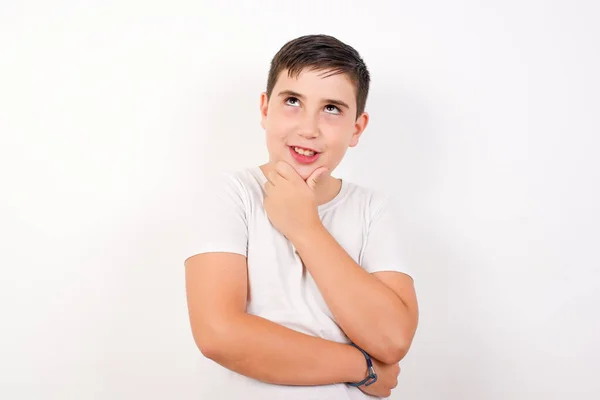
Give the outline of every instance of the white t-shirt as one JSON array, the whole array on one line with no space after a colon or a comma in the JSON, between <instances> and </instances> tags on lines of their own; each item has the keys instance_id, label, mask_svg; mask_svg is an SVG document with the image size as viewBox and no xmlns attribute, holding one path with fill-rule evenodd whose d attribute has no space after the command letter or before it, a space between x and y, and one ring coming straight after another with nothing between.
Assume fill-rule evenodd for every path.
<instances>
[{"instance_id":1,"label":"white t-shirt","mask_svg":"<svg viewBox=\"0 0 600 400\"><path fill-rule=\"evenodd\" d=\"M230 252L247 256L249 291L247 312L270 320L279 324L303 333L342 343L350 343L349 339L336 323L315 282L307 271L292 245L270 222L263 207L263 188L267 179L258 166L225 173L206 192L200 210L199 225L193 236L193 245L188 256L209 252ZM388 199L380 193L343 180L341 190L334 199L318 207L318 212L323 224L352 258L368 272L387 271L397 271L409 274L398 245L398 237L395 231L395 220ZM227 389L233 397L238 393L245 399L300 399L304 400L315 399L372 399L357 388L342 384L319 386L288 386L267 384L227 370Z\"/></svg>"}]
</instances>

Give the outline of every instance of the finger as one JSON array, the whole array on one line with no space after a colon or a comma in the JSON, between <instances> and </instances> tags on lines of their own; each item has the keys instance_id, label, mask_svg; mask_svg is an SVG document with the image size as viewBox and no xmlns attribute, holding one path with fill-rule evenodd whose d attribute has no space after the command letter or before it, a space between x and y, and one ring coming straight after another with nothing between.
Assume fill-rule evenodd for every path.
<instances>
[{"instance_id":1,"label":"finger","mask_svg":"<svg viewBox=\"0 0 600 400\"><path fill-rule=\"evenodd\" d=\"M267 177L268 180L271 184L276 185L279 180L281 179L281 175L276 171L274 170L272 170L268 172Z\"/></svg>"},{"instance_id":2,"label":"finger","mask_svg":"<svg viewBox=\"0 0 600 400\"><path fill-rule=\"evenodd\" d=\"M328 174L328 169L325 167L320 167L313 172L306 181L307 185L312 189L310 190L314 190L319 182Z\"/></svg>"},{"instance_id":3,"label":"finger","mask_svg":"<svg viewBox=\"0 0 600 400\"><path fill-rule=\"evenodd\" d=\"M265 195L268 196L270 192L271 192L274 187L274 185L269 181L267 181L264 186Z\"/></svg>"}]
</instances>

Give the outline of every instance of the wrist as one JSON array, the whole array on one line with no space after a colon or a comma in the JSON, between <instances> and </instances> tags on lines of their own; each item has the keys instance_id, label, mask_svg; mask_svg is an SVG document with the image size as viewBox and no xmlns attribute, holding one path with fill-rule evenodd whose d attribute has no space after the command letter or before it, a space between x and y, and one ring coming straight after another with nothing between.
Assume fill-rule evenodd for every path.
<instances>
[{"instance_id":1,"label":"wrist","mask_svg":"<svg viewBox=\"0 0 600 400\"><path fill-rule=\"evenodd\" d=\"M365 362L365 358L361 351L355 347L351 345L345 345L346 349L348 353L348 357L346 361L345 359L344 365L347 369L343 383L352 382L360 382L368 376L368 369Z\"/></svg>"},{"instance_id":2,"label":"wrist","mask_svg":"<svg viewBox=\"0 0 600 400\"><path fill-rule=\"evenodd\" d=\"M313 241L326 230L321 221L319 219L307 225L293 233L288 239L292 242L296 248L301 248L306 245L309 245Z\"/></svg>"},{"instance_id":3,"label":"wrist","mask_svg":"<svg viewBox=\"0 0 600 400\"><path fill-rule=\"evenodd\" d=\"M375 370L373 364L371 357L364 351L354 344L352 342L351 345L359 350L364 357L366 361L367 367L367 377L358 381L347 382L348 385L356 387L369 386L376 382L378 378Z\"/></svg>"}]
</instances>

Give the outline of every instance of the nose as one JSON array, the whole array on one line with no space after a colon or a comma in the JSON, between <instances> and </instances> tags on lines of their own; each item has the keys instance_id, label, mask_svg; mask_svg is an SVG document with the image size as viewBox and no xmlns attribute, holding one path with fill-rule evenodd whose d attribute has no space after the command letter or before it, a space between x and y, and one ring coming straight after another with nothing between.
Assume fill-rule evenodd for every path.
<instances>
[{"instance_id":1,"label":"nose","mask_svg":"<svg viewBox=\"0 0 600 400\"><path fill-rule=\"evenodd\" d=\"M303 137L308 139L317 138L320 134L319 125L317 116L311 115L307 112L302 119L300 123L299 130L299 134Z\"/></svg>"}]
</instances>

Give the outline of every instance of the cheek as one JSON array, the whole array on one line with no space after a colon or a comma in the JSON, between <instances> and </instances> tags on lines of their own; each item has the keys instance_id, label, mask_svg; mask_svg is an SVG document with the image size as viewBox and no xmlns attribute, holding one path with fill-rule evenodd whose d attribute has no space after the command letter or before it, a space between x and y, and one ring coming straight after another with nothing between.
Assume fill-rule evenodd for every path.
<instances>
[{"instance_id":1,"label":"cheek","mask_svg":"<svg viewBox=\"0 0 600 400\"><path fill-rule=\"evenodd\" d=\"M328 144L333 148L347 147L350 143L352 139L352 134L354 131L354 126L347 121L340 118L335 119L335 116L328 116L327 118L323 118L321 128Z\"/></svg>"},{"instance_id":2,"label":"cheek","mask_svg":"<svg viewBox=\"0 0 600 400\"><path fill-rule=\"evenodd\" d=\"M266 125L266 130L270 138L274 139L279 138L279 139L286 138L289 134L294 132L294 120L293 116L291 117L285 113L280 113L272 116Z\"/></svg>"},{"instance_id":3,"label":"cheek","mask_svg":"<svg viewBox=\"0 0 600 400\"><path fill-rule=\"evenodd\" d=\"M332 161L338 161L344 156L352 142L352 131L350 131L348 127L344 126L343 128L337 127L334 129L329 129L326 134L326 139L328 152L330 153L330 157Z\"/></svg>"},{"instance_id":4,"label":"cheek","mask_svg":"<svg viewBox=\"0 0 600 400\"><path fill-rule=\"evenodd\" d=\"M343 141L345 137L348 141L355 128L354 125L353 120L346 115L340 115L324 114L321 118L321 122L320 120L322 130L333 133L331 134L334 136L342 141Z\"/></svg>"}]
</instances>

